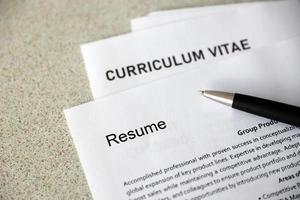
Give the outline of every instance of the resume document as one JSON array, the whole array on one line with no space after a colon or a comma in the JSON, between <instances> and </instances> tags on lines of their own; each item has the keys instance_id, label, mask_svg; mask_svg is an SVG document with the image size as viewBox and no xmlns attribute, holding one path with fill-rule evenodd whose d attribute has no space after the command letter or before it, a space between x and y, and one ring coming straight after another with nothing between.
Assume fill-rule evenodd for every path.
<instances>
[{"instance_id":1,"label":"resume document","mask_svg":"<svg viewBox=\"0 0 300 200\"><path fill-rule=\"evenodd\" d=\"M245 93L288 103L300 106L300 56L300 40L296 38L266 47L244 52L242 55L230 57L219 62L204 65L200 68L195 68L179 75L157 81L66 110L65 115L94 199L117 200L172 200L176 199L195 200L217 200L240 199L246 200L261 199L275 200L280 199L300 199L300 129L290 125L238 111L203 98L197 91L203 89L215 89Z\"/></svg>"}]
</instances>

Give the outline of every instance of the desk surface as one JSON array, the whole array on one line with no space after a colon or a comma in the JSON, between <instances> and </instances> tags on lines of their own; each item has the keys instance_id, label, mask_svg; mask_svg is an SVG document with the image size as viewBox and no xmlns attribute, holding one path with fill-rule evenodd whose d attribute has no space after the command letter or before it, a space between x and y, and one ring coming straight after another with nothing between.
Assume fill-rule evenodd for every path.
<instances>
[{"instance_id":1,"label":"desk surface","mask_svg":"<svg viewBox=\"0 0 300 200\"><path fill-rule=\"evenodd\" d=\"M57 0L50 1L38 0L19 1L15 0L0 0L0 94L0 199L92 199L63 114L63 109L93 100L91 94L79 46L80 44L123 33L129 31L129 20L155 10L236 2L238 0L167 0L163 1L153 0L129 0L99 0L79 1Z\"/></svg>"}]
</instances>

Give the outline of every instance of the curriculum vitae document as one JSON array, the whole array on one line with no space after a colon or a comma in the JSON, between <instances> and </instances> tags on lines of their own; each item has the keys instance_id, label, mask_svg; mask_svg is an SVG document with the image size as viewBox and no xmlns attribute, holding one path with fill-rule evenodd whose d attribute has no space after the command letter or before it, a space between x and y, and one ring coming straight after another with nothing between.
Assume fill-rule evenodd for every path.
<instances>
[{"instance_id":1,"label":"curriculum vitae document","mask_svg":"<svg viewBox=\"0 0 300 200\"><path fill-rule=\"evenodd\" d=\"M148 16L136 18L131 20L131 31L137 31L162 25L194 17L201 17L218 13L227 12L231 11L232 12L236 11L238 8L241 13L249 9L253 11L256 8L265 9L267 13L269 9L280 9L284 4L295 3L296 0L285 0L283 1L265 1L259 2L241 3L221 5L211 6L206 6L194 8L178 9L175 10L159 11L151 13Z\"/></svg>"},{"instance_id":2,"label":"curriculum vitae document","mask_svg":"<svg viewBox=\"0 0 300 200\"><path fill-rule=\"evenodd\" d=\"M100 97L112 94L147 83L172 74L185 71L192 66L196 65L200 68L206 63L239 54L266 45L300 34L299 18L300 18L299 5L293 1L291 3L282 5L279 9L272 9L268 10L257 8L243 12L229 12L225 14L216 15L191 19L148 30L131 33L100 41L90 43L82 45L82 50L84 61L94 98Z\"/></svg>"},{"instance_id":3,"label":"curriculum vitae document","mask_svg":"<svg viewBox=\"0 0 300 200\"><path fill-rule=\"evenodd\" d=\"M213 65L208 65L200 69L189 71L181 75L175 76L132 89L66 110L65 115L93 196L95 200L172 200L176 199L195 200L217 200L240 199L246 200L261 199L275 200L280 199L297 199L300 195L300 129L290 125L245 113L206 99L198 93L198 89L216 89L239 92L276 100L300 106L300 71L299 67L300 59L298 55L300 46L300 40L292 40L238 56L229 58Z\"/></svg>"}]
</instances>

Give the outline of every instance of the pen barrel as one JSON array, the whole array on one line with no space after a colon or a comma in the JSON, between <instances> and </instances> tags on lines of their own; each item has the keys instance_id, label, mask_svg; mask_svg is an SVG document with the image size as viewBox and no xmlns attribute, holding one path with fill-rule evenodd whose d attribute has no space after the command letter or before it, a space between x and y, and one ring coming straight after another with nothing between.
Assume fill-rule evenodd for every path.
<instances>
[{"instance_id":1,"label":"pen barrel","mask_svg":"<svg viewBox=\"0 0 300 200\"><path fill-rule=\"evenodd\" d=\"M291 105L286 104L265 99L239 94L235 94L233 101L232 107L236 109L240 110L257 115L289 124L299 127L300 127L300 107L298 107Z\"/></svg>"}]
</instances>

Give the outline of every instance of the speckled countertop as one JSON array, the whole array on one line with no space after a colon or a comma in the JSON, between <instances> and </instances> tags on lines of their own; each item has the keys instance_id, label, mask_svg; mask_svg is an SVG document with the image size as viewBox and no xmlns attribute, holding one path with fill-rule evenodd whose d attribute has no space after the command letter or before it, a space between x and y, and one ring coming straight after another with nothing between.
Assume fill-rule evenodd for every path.
<instances>
[{"instance_id":1,"label":"speckled countertop","mask_svg":"<svg viewBox=\"0 0 300 200\"><path fill-rule=\"evenodd\" d=\"M0 0L0 112L0 198L5 200L14 199L92 199L63 114L63 109L93 100L91 94L79 46L80 44L123 33L129 31L129 20L155 10L216 4L235 2L231 0L167 0L163 1L155 0L80 0L53 0L49 1L41 0Z\"/></svg>"}]
</instances>

